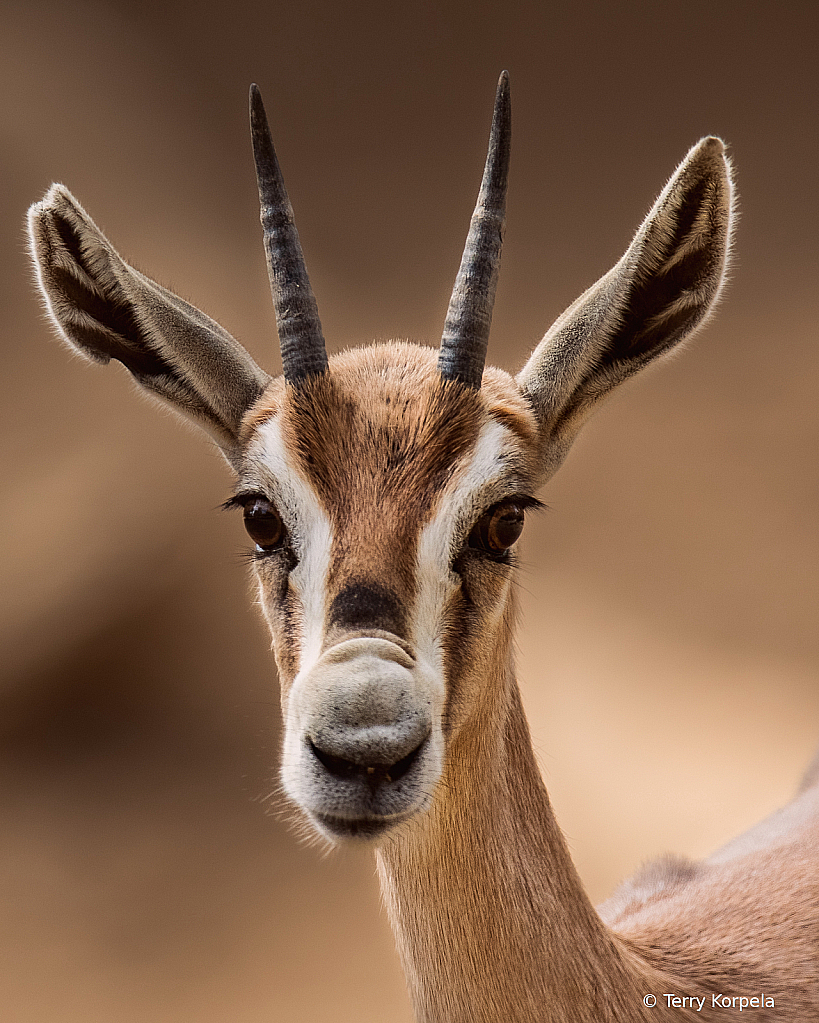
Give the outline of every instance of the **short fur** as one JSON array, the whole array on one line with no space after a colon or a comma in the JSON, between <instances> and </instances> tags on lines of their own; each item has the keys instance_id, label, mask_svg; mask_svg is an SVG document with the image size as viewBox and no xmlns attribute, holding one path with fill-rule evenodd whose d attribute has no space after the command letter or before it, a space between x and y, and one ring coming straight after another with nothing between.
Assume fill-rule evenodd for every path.
<instances>
[{"instance_id":1,"label":"short fur","mask_svg":"<svg viewBox=\"0 0 819 1023\"><path fill-rule=\"evenodd\" d=\"M554 816L537 767L514 673L514 555L483 550L472 529L488 509L509 500L524 506L561 463L581 423L612 388L688 336L709 314L724 279L732 217L731 180L721 141L706 137L685 158L617 265L558 318L517 378L487 368L480 388L440 376L435 350L396 343L344 353L295 387L269 378L222 328L124 263L67 190L57 185L30 212L32 251L48 309L63 338L96 361L121 360L140 384L213 434L238 474L237 501L263 500L279 511L287 538L254 561L262 602L274 638L286 725L283 764L284 787L307 822L324 836L357 836L375 842L379 875L419 1023L599 1023L723 1018L731 1010L756 1023L804 1023L819 1016L819 768L814 764L794 802L701 864L669 857L643 869L597 912L590 905Z\"/></svg>"}]
</instances>

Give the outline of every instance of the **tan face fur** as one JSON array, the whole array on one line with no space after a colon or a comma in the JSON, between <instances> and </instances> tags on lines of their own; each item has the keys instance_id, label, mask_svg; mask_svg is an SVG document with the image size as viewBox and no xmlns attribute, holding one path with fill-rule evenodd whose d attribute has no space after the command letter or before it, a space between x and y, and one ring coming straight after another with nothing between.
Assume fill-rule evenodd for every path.
<instances>
[{"instance_id":1,"label":"tan face fur","mask_svg":"<svg viewBox=\"0 0 819 1023\"><path fill-rule=\"evenodd\" d=\"M502 371L487 369L480 392L442 379L436 370L436 351L405 344L391 344L347 353L331 360L330 373L297 390L275 380L247 415L242 432L246 452L236 493L266 497L277 508L287 531L286 543L268 554L258 551L254 561L262 607L272 631L281 680L285 733L282 778L286 792L324 834L375 836L429 805L451 740L482 701L478 686L511 618L513 554L496 558L470 545L470 533L483 512L511 498L528 504L539 481L536 421L514 380Z\"/></svg>"},{"instance_id":2,"label":"tan face fur","mask_svg":"<svg viewBox=\"0 0 819 1023\"><path fill-rule=\"evenodd\" d=\"M97 362L121 361L141 387L202 426L214 438L238 476L235 503L274 526L271 543L262 542L254 561L264 613L271 627L281 679L285 729L282 775L285 791L325 835L376 837L431 805L443 772L456 784L459 767L450 756L455 739L471 721L473 736L504 717L514 619L512 542L490 550L480 523L513 507L517 526L538 485L557 469L582 423L610 390L681 342L702 324L721 289L731 228L732 188L722 142L709 136L692 148L656 201L621 260L555 321L516 378L482 366L500 250L509 131L508 80L501 75L485 174L438 351L395 343L352 351L329 360L258 92L252 90L251 115L265 242L286 378L272 379L224 328L126 263L68 190L57 184L28 213L36 279L53 325L74 350Z\"/></svg>"}]
</instances>

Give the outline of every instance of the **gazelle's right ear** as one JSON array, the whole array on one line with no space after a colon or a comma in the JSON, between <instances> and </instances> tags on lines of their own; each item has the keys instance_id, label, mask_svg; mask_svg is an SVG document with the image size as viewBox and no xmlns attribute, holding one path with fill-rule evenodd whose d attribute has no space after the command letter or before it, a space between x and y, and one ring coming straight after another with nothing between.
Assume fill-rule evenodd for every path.
<instances>
[{"instance_id":1,"label":"gazelle's right ear","mask_svg":"<svg viewBox=\"0 0 819 1023\"><path fill-rule=\"evenodd\" d=\"M581 425L603 397L621 382L676 345L701 325L717 297L725 275L733 214L732 183L722 141L708 136L693 147L668 183L621 260L557 319L516 379L535 410L540 430L546 474L558 467Z\"/></svg>"},{"instance_id":2,"label":"gazelle's right ear","mask_svg":"<svg viewBox=\"0 0 819 1023\"><path fill-rule=\"evenodd\" d=\"M270 378L228 332L200 311L125 263L73 196L63 185L53 185L42 201L30 207L28 219L32 253L37 279L51 318L63 338L84 356L99 362L120 361L141 386L202 426L214 438L232 465L238 462L238 433L243 414L260 395Z\"/></svg>"}]
</instances>

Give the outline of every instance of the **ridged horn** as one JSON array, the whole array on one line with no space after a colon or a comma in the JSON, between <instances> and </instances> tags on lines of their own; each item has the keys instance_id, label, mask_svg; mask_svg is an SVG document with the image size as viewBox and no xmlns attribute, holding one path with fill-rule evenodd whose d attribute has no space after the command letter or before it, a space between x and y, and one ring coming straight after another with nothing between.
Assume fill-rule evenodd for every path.
<instances>
[{"instance_id":1,"label":"ridged horn","mask_svg":"<svg viewBox=\"0 0 819 1023\"><path fill-rule=\"evenodd\" d=\"M285 380L291 384L297 384L306 378L326 371L328 367L326 348L315 299L309 281L292 210L274 148L260 92L254 83L250 89L250 122L261 209L260 213L268 271L278 330Z\"/></svg>"},{"instance_id":2,"label":"ridged horn","mask_svg":"<svg viewBox=\"0 0 819 1023\"><path fill-rule=\"evenodd\" d=\"M463 256L450 301L440 348L438 367L442 378L457 380L476 389L480 388L486 355L499 267L505 221L505 207L511 136L511 110L508 72L503 71L498 83L487 158L478 199L472 218Z\"/></svg>"}]
</instances>

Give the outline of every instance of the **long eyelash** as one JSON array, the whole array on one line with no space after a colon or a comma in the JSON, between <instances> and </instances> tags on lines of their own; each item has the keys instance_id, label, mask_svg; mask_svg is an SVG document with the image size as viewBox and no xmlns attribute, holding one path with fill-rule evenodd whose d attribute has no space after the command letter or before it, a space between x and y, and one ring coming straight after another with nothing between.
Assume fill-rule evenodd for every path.
<instances>
[{"instance_id":1,"label":"long eyelash","mask_svg":"<svg viewBox=\"0 0 819 1023\"><path fill-rule=\"evenodd\" d=\"M235 495L219 506L219 510L226 511L237 509L242 509L252 500L261 496L258 492L252 491L242 492Z\"/></svg>"},{"instance_id":2,"label":"long eyelash","mask_svg":"<svg viewBox=\"0 0 819 1023\"><path fill-rule=\"evenodd\" d=\"M254 548L244 548L236 552L237 559L247 565L252 565L258 562L262 556L259 551Z\"/></svg>"},{"instance_id":3,"label":"long eyelash","mask_svg":"<svg viewBox=\"0 0 819 1023\"><path fill-rule=\"evenodd\" d=\"M512 502L517 504L525 510L531 509L536 512L543 511L548 511L552 509L549 506L532 496L526 495L513 495L498 503Z\"/></svg>"}]
</instances>

